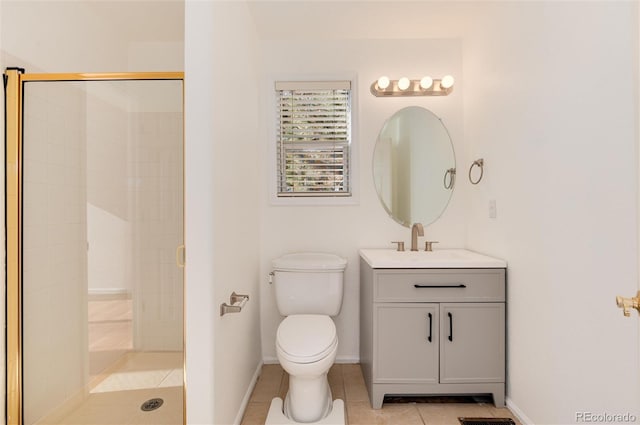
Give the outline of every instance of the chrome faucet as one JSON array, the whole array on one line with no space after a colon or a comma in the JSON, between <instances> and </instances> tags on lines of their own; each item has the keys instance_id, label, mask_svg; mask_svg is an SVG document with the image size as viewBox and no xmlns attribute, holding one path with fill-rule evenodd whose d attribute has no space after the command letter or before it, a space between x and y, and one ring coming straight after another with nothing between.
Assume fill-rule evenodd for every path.
<instances>
[{"instance_id":1,"label":"chrome faucet","mask_svg":"<svg viewBox=\"0 0 640 425\"><path fill-rule=\"evenodd\" d=\"M417 237L420 236L424 236L424 229L422 224L420 223L414 223L412 227L411 234L412 232L411 243L411 251L418 251L417 241Z\"/></svg>"}]
</instances>

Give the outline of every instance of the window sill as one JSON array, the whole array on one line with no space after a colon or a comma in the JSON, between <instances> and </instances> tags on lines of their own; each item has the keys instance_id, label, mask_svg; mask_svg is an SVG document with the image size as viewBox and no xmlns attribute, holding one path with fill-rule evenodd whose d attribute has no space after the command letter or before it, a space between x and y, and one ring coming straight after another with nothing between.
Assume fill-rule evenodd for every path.
<instances>
[{"instance_id":1,"label":"window sill","mask_svg":"<svg viewBox=\"0 0 640 425\"><path fill-rule=\"evenodd\" d=\"M325 197L321 196L301 197L283 197L271 196L270 205L275 206L351 206L359 204L357 197L352 194L351 196L345 196Z\"/></svg>"}]
</instances>

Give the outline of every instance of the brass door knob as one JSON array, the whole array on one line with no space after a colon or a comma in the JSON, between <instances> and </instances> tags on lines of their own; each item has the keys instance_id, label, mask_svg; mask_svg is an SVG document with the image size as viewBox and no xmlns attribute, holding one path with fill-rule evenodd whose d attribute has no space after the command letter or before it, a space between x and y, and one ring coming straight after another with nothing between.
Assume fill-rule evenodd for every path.
<instances>
[{"instance_id":1,"label":"brass door knob","mask_svg":"<svg viewBox=\"0 0 640 425\"><path fill-rule=\"evenodd\" d=\"M632 308L637 310L640 315L640 291L638 291L637 295L631 298L627 298L619 296L616 297L616 302L617 306L623 309L623 313L625 317L630 317L630 309Z\"/></svg>"}]
</instances>

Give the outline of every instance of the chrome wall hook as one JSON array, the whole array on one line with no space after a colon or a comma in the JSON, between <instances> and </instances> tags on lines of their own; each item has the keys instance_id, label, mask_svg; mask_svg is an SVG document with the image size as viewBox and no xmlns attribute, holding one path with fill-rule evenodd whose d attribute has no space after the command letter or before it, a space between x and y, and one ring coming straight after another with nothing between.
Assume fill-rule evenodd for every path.
<instances>
[{"instance_id":1,"label":"chrome wall hook","mask_svg":"<svg viewBox=\"0 0 640 425\"><path fill-rule=\"evenodd\" d=\"M481 158L476 160L472 163L470 167L468 176L471 183L475 185L479 183L482 180L483 176L483 172L484 162L483 158ZM472 171L475 165L476 166L480 169L480 174L478 178L474 181L472 177Z\"/></svg>"}]
</instances>

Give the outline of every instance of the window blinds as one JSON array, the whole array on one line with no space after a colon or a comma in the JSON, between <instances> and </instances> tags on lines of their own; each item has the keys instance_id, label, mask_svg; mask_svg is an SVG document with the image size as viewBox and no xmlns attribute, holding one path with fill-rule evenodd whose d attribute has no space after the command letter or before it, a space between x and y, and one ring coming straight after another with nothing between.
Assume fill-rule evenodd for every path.
<instances>
[{"instance_id":1,"label":"window blinds","mask_svg":"<svg viewBox=\"0 0 640 425\"><path fill-rule=\"evenodd\" d=\"M277 148L278 196L351 196L349 169L351 134L351 81L319 81L317 82L276 82L278 123L277 128Z\"/></svg>"}]
</instances>

